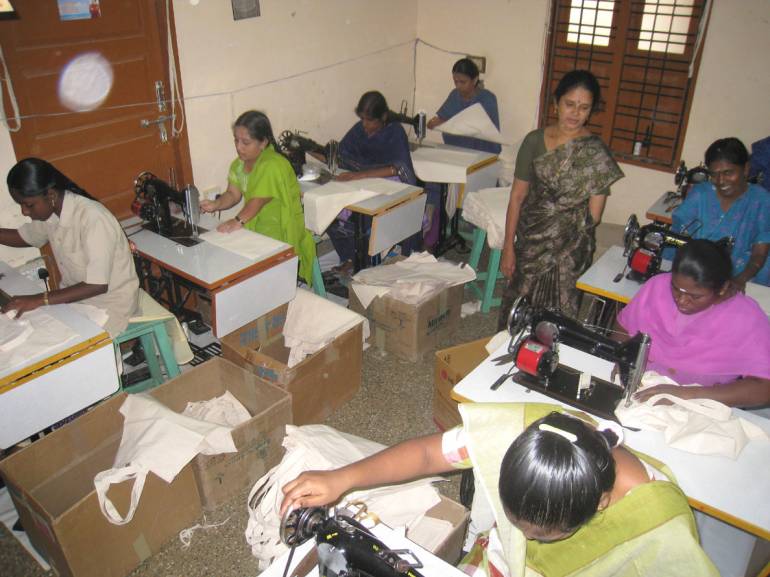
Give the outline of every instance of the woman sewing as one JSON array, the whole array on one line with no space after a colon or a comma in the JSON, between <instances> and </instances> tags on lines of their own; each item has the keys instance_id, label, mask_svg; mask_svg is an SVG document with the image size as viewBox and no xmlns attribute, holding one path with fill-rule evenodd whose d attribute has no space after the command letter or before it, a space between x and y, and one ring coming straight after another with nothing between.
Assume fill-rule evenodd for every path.
<instances>
[{"instance_id":1,"label":"woman sewing","mask_svg":"<svg viewBox=\"0 0 770 577\"><path fill-rule=\"evenodd\" d=\"M390 120L390 111L385 97L378 91L369 91L362 95L354 111L360 119L345 135L339 144L339 166L348 171L337 175L335 179L341 181L348 181L369 178L387 178L414 185L416 180L406 133L401 124ZM352 271L355 252L353 224L350 220L350 211L344 210L337 219L329 228L327 232L340 258L339 271L345 273Z\"/></svg>"},{"instance_id":2,"label":"woman sewing","mask_svg":"<svg viewBox=\"0 0 770 577\"><path fill-rule=\"evenodd\" d=\"M647 368L668 376L681 385L697 384L692 386L659 385L642 390L635 395L642 401L658 393L669 393L682 398L710 398L731 406L756 407L770 405L770 319L754 300L735 290L731 283L732 264L726 250L709 240L692 240L677 251L671 273L657 275L645 282L632 300L618 315L616 326L621 331L621 338L641 332L647 333L652 341Z\"/></svg>"},{"instance_id":3,"label":"woman sewing","mask_svg":"<svg viewBox=\"0 0 770 577\"><path fill-rule=\"evenodd\" d=\"M299 275L309 286L312 282L312 266L316 253L312 236L305 228L303 211L300 199L300 187L289 161L280 153L275 141L270 121L264 113L252 110L245 112L238 117L233 127L234 142L238 157L230 164L227 191L215 200L203 200L200 204L202 212L214 212L231 208L244 199L244 205L233 218L220 224L216 230L227 233L244 228L292 245L299 258Z\"/></svg>"},{"instance_id":4,"label":"woman sewing","mask_svg":"<svg viewBox=\"0 0 770 577\"><path fill-rule=\"evenodd\" d=\"M731 253L734 273L733 284L738 290L743 290L748 281L770 286L770 262L767 257L770 246L770 192L759 186L748 182L749 166L749 154L742 142L736 138L725 138L714 141L705 152L705 162L710 175L710 182L700 183L693 187L682 204L672 212L672 231L686 232L695 238L715 240L731 236L735 242Z\"/></svg>"},{"instance_id":5,"label":"woman sewing","mask_svg":"<svg viewBox=\"0 0 770 577\"><path fill-rule=\"evenodd\" d=\"M600 222L611 184L623 177L622 172L601 140L590 133L586 125L591 114L600 101L600 87L595 77L589 71L575 70L564 75L555 89L553 101L557 116L556 123L529 133L525 138L518 153L506 220L505 238L501 261L501 271L510 280L503 296L499 320L499 327L504 329L514 298L525 295L535 304L560 308L566 315L575 316L577 311L578 292L575 285L577 279L590 265L595 245L594 229Z\"/></svg>"},{"instance_id":6,"label":"woman sewing","mask_svg":"<svg viewBox=\"0 0 770 577\"><path fill-rule=\"evenodd\" d=\"M495 525L480 538L459 566L466 574L477 576L538 576L557 577L652 576L658 577L688 575L711 576L719 575L700 548L690 508L681 490L667 479L666 473L642 461L619 444L617 435L609 431L599 431L577 418L554 411L554 405L490 404L461 404L463 425L447 432L407 441L338 470L305 472L285 486L281 512L291 507L321 506L333 503L351 489L407 481L417 477L471 468L480 480L494 512Z\"/></svg>"},{"instance_id":7,"label":"woman sewing","mask_svg":"<svg viewBox=\"0 0 770 577\"><path fill-rule=\"evenodd\" d=\"M128 241L116 218L106 208L47 161L36 158L26 158L12 167L7 176L7 186L14 201L20 205L22 214L32 220L16 229L0 229L0 244L13 247L40 247L49 242L61 276L61 287L55 290L12 298L3 308L3 312L15 310L17 317L42 306L77 302L94 306L105 311L108 317L104 327L111 336L116 336L126 328L130 317L136 313L138 305L139 283Z\"/></svg>"},{"instance_id":8,"label":"woman sewing","mask_svg":"<svg viewBox=\"0 0 770 577\"><path fill-rule=\"evenodd\" d=\"M479 70L476 64L468 58L462 58L455 63L452 68L452 76L455 87L450 93L434 117L427 122L427 128L434 129L464 110L477 103L481 105L498 131L500 127L497 99L494 94L480 85ZM500 144L471 137L443 133L443 139L446 144L498 154L502 151Z\"/></svg>"}]
</instances>

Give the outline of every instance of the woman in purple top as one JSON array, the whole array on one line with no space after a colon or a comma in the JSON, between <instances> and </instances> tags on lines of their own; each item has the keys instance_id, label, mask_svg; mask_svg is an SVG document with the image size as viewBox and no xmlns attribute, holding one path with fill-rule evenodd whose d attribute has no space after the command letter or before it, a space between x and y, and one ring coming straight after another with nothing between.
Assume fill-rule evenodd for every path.
<instances>
[{"instance_id":1,"label":"woman in purple top","mask_svg":"<svg viewBox=\"0 0 770 577\"><path fill-rule=\"evenodd\" d=\"M671 273L657 275L645 283L633 299L618 315L616 326L621 332L621 339L640 332L648 333L652 341L647 368L668 376L680 384L699 384L692 387L661 385L642 390L635 396L642 401L658 393L669 393L682 398L710 398L731 406L756 407L770 405L770 320L754 300L735 290L731 280L732 266L729 253L713 242L706 240L693 240L677 251Z\"/></svg>"},{"instance_id":2,"label":"woman in purple top","mask_svg":"<svg viewBox=\"0 0 770 577\"><path fill-rule=\"evenodd\" d=\"M473 61L467 58L457 60L452 69L452 75L455 86L435 116L428 121L427 127L433 129L451 118L463 110L477 103L481 104L492 122L499 130L500 126L498 109L496 96L492 92L481 87L479 83L479 69ZM498 154L502 151L500 144L475 138L444 133L442 138L446 144Z\"/></svg>"}]
</instances>

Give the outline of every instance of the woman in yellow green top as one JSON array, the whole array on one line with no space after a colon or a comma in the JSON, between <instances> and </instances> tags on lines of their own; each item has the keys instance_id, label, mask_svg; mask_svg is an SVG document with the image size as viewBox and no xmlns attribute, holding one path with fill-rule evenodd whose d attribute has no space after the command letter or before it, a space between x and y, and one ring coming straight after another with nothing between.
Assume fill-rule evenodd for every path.
<instances>
[{"instance_id":1,"label":"woman in yellow green top","mask_svg":"<svg viewBox=\"0 0 770 577\"><path fill-rule=\"evenodd\" d=\"M300 187L290 163L278 150L269 119L264 113L252 110L240 114L233 127L234 142L238 157L230 164L227 191L215 200L201 202L201 211L213 212L231 208L244 199L244 205L234 217L216 227L219 232L227 233L244 228L292 245L299 258L299 274L310 286L312 278L312 264L315 257L315 244L311 235L305 228L303 210L300 199Z\"/></svg>"}]
</instances>

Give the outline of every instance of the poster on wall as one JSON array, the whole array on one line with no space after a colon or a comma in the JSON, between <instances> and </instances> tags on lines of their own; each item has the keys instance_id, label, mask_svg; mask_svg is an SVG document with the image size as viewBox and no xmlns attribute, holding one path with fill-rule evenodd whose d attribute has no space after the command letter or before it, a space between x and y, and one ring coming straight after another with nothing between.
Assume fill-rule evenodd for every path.
<instances>
[{"instance_id":1,"label":"poster on wall","mask_svg":"<svg viewBox=\"0 0 770 577\"><path fill-rule=\"evenodd\" d=\"M57 0L58 8L61 21L81 20L101 17L100 0Z\"/></svg>"},{"instance_id":2,"label":"poster on wall","mask_svg":"<svg viewBox=\"0 0 770 577\"><path fill-rule=\"evenodd\" d=\"M259 0L231 0L234 21L248 18L259 17L261 12L259 4Z\"/></svg>"}]
</instances>

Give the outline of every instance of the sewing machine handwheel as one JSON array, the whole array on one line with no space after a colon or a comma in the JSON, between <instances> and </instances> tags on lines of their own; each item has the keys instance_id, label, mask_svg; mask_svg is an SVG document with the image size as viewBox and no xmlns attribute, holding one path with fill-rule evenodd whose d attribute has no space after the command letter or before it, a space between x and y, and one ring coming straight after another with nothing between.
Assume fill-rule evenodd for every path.
<instances>
[{"instance_id":1,"label":"sewing machine handwheel","mask_svg":"<svg viewBox=\"0 0 770 577\"><path fill-rule=\"evenodd\" d=\"M327 518L327 513L324 508L314 507L308 508L300 508L286 511L282 517L279 532L280 539L286 545L291 547L300 545L309 539L314 537L317 527L323 523Z\"/></svg>"},{"instance_id":2,"label":"sewing machine handwheel","mask_svg":"<svg viewBox=\"0 0 770 577\"><path fill-rule=\"evenodd\" d=\"M144 171L138 175L135 179L134 184L134 189L136 196L144 195L145 191L145 183L149 180L158 178L154 174L148 171Z\"/></svg>"},{"instance_id":3,"label":"sewing machine handwheel","mask_svg":"<svg viewBox=\"0 0 770 577\"><path fill-rule=\"evenodd\" d=\"M623 256L628 256L634 244L640 228L639 222L635 214L632 214L628 219L624 229L623 239L624 249Z\"/></svg>"},{"instance_id":4,"label":"sewing machine handwheel","mask_svg":"<svg viewBox=\"0 0 770 577\"><path fill-rule=\"evenodd\" d=\"M529 318L530 306L526 297L520 296L514 301L509 314L507 323L508 331L511 336L515 336L527 325Z\"/></svg>"}]
</instances>

